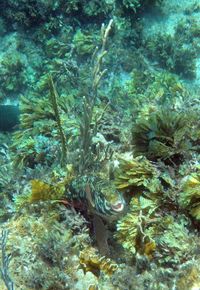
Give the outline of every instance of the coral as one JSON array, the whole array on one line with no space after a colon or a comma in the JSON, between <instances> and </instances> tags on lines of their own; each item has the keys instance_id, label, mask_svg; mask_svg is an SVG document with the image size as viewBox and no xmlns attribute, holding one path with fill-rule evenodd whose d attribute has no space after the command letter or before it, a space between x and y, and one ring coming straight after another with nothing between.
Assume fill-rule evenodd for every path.
<instances>
[{"instance_id":1,"label":"coral","mask_svg":"<svg viewBox=\"0 0 200 290\"><path fill-rule=\"evenodd\" d=\"M157 8L162 0L57 0L9 0L0 2L0 28L1 43L0 56L0 99L4 105L18 103L18 96L22 94L20 101L20 121L19 130L0 139L0 226L9 231L5 252L13 254L9 266L9 273L18 289L35 290L97 289L122 290L126 289L188 289L199 285L199 241L198 237L199 205L199 174L193 166L200 161L199 101L198 90L194 93L196 82L183 80L176 76L193 78L195 74L194 63L199 47L198 5L182 3L169 14L165 9L174 1L165 1L162 8L163 16ZM154 34L164 22L173 34L173 26L179 17L191 19L175 28L174 35ZM70 175L67 166L73 162L74 172ZM10 155L4 142L9 137ZM183 268L183 264L194 264L195 268ZM184 13L174 14L187 4ZM1 278L0 289L6 289ZM186 175L180 186L179 180ZM0 120L3 115L0 109ZM131 130L134 138L132 143ZM53 80L49 80L49 73Z\"/></svg>"},{"instance_id":2,"label":"coral","mask_svg":"<svg viewBox=\"0 0 200 290\"><path fill-rule=\"evenodd\" d=\"M183 178L181 186L181 191L179 195L179 202L182 208L187 209L189 212L195 219L200 220L200 170L197 166L197 171Z\"/></svg>"},{"instance_id":3,"label":"coral","mask_svg":"<svg viewBox=\"0 0 200 290\"><path fill-rule=\"evenodd\" d=\"M81 173L90 167L95 165L94 159L94 155L91 150L92 144L92 138L96 135L97 131L97 125L99 120L94 120L94 124L92 124L94 116L94 108L97 103L98 99L98 89L100 85L102 79L106 73L107 69L103 69L103 61L107 52L106 47L109 35L112 28L113 19L111 19L106 27L103 23L101 29L101 45L100 49L96 49L93 56L93 61L92 72L90 68L91 86L87 96L84 97L82 102L83 110L79 119L80 133L79 149L80 153L79 168L79 173Z\"/></svg>"},{"instance_id":4,"label":"coral","mask_svg":"<svg viewBox=\"0 0 200 290\"><path fill-rule=\"evenodd\" d=\"M58 108L58 94L55 87L52 77L50 76L49 80L50 92L50 98L56 121L58 129L59 135L60 135L61 149L62 154L61 155L61 166L64 166L66 161L67 155L66 141L66 137L63 130L61 122L61 120Z\"/></svg>"},{"instance_id":5,"label":"coral","mask_svg":"<svg viewBox=\"0 0 200 290\"><path fill-rule=\"evenodd\" d=\"M149 114L148 118L144 119L143 117L138 118L133 126L132 133L132 143L134 146L134 154L138 155L143 154L151 160L156 160L161 159L167 162L176 163L180 163L186 153L190 148L188 133L189 127L189 121L187 117L184 113L181 113L171 110L167 107L160 110Z\"/></svg>"}]
</instances>

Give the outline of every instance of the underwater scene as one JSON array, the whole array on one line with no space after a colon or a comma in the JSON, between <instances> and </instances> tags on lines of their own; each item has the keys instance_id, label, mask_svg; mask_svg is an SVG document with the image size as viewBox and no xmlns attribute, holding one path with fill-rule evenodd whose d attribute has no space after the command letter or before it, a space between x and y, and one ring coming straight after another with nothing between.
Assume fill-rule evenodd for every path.
<instances>
[{"instance_id":1,"label":"underwater scene","mask_svg":"<svg viewBox=\"0 0 200 290\"><path fill-rule=\"evenodd\" d=\"M200 45L200 0L1 0L0 6L0 290L200 290Z\"/></svg>"}]
</instances>

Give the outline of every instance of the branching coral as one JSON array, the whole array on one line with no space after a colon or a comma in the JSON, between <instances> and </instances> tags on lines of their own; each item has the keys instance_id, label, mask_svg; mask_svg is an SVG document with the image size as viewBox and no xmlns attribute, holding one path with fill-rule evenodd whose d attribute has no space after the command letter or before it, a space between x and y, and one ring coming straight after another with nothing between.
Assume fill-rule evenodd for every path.
<instances>
[{"instance_id":1,"label":"branching coral","mask_svg":"<svg viewBox=\"0 0 200 290\"><path fill-rule=\"evenodd\" d=\"M52 77L50 76L49 80L50 92L50 98L56 121L58 129L59 135L60 135L61 147L62 154L61 159L61 166L64 166L66 161L67 155L66 141L66 137L63 130L61 122L61 120L58 108L58 94L55 87Z\"/></svg>"},{"instance_id":2,"label":"branching coral","mask_svg":"<svg viewBox=\"0 0 200 290\"><path fill-rule=\"evenodd\" d=\"M97 119L92 130L92 123L94 108L96 104L98 95L98 89L101 81L107 70L102 68L103 60L107 52L106 50L106 46L109 34L113 23L113 19L111 19L108 24L106 28L103 23L101 30L101 47L99 51L97 46L97 49L94 53L93 59L94 63L93 63L91 79L92 79L91 92L90 94L83 98L83 111L82 115L80 119L80 142L79 149L80 153L79 172L82 173L86 168L88 169L94 162L94 157L91 150L92 144L92 137L96 136L97 130Z\"/></svg>"}]
</instances>

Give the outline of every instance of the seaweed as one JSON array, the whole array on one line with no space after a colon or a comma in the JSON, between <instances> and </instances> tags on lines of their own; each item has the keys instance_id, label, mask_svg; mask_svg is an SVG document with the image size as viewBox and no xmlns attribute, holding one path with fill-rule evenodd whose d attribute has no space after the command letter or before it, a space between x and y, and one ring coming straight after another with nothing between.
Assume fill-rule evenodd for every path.
<instances>
[{"instance_id":1,"label":"seaweed","mask_svg":"<svg viewBox=\"0 0 200 290\"><path fill-rule=\"evenodd\" d=\"M188 118L186 114L177 112L166 107L155 112L150 113L146 119L142 116L138 118L133 126L132 133L132 142L134 149L133 154L138 155L142 154L151 160L155 161L160 159L167 163L176 164L180 164L184 159L188 152L191 148L190 140L188 131L189 129L189 123Z\"/></svg>"},{"instance_id":2,"label":"seaweed","mask_svg":"<svg viewBox=\"0 0 200 290\"><path fill-rule=\"evenodd\" d=\"M200 172L198 167L197 167L195 172L192 173L184 177L182 181L180 190L179 199L180 206L188 211L192 217L194 217L198 222L200 219L200 197L199 193L200 185Z\"/></svg>"}]
</instances>

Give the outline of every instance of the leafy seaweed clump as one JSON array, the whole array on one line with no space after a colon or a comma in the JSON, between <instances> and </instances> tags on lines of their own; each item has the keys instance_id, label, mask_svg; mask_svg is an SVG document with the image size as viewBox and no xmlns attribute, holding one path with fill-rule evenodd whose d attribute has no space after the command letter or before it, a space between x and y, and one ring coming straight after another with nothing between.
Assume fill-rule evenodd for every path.
<instances>
[{"instance_id":1,"label":"leafy seaweed clump","mask_svg":"<svg viewBox=\"0 0 200 290\"><path fill-rule=\"evenodd\" d=\"M23 55L16 51L9 51L1 58L0 63L1 68L0 75L2 82L0 90L0 94L3 96L4 95L12 97L14 97L25 89L27 85L27 79L24 72L26 68L26 64L23 58ZM1 95L0 98L1 100Z\"/></svg>"},{"instance_id":2,"label":"leafy seaweed clump","mask_svg":"<svg viewBox=\"0 0 200 290\"><path fill-rule=\"evenodd\" d=\"M197 172L192 173L189 175L183 178L180 195L179 196L179 200L181 207L188 210L188 211L191 215L193 217L199 221L200 219L200 169L198 166Z\"/></svg>"},{"instance_id":3,"label":"leafy seaweed clump","mask_svg":"<svg viewBox=\"0 0 200 290\"><path fill-rule=\"evenodd\" d=\"M30 204L35 202L44 201L56 200L60 198L64 195L65 190L65 186L62 182L55 185L48 184L40 180L31 180L31 191L28 193L17 195L15 199L15 204L18 209L22 207L27 204Z\"/></svg>"},{"instance_id":4,"label":"leafy seaweed clump","mask_svg":"<svg viewBox=\"0 0 200 290\"><path fill-rule=\"evenodd\" d=\"M197 249L198 245L197 239L193 234L189 232L186 226L188 226L189 222L184 216L179 216L175 221L173 216L170 213L165 215L159 210L160 206L159 202L151 199L140 196L139 198L132 198L130 205L130 211L117 222L117 231L115 236L118 241L123 247L127 251L135 256L136 260L138 259L137 253L141 256L146 257L149 261L152 260L159 265L177 266L187 260L190 260L191 254Z\"/></svg>"},{"instance_id":5,"label":"leafy seaweed clump","mask_svg":"<svg viewBox=\"0 0 200 290\"><path fill-rule=\"evenodd\" d=\"M155 248L155 244L149 235L148 237L144 232L144 226L146 229L146 224L145 224L148 220L154 216L154 213L158 205L155 201L142 197L138 198L140 199L134 198L132 199L130 205L130 212L128 213L117 222L117 231L115 236L119 243L121 243L124 249L126 249L134 254L138 251L142 253L150 256L152 252Z\"/></svg>"},{"instance_id":6,"label":"leafy seaweed clump","mask_svg":"<svg viewBox=\"0 0 200 290\"><path fill-rule=\"evenodd\" d=\"M189 149L190 145L188 137L188 123L187 118L185 114L170 110L170 108L166 108L159 111L153 112L145 119L142 117L138 118L133 126L132 133L132 143L134 146L134 155L144 155L151 160L156 160L160 159L168 163L173 163L178 164L182 161L184 156Z\"/></svg>"},{"instance_id":7,"label":"leafy seaweed clump","mask_svg":"<svg viewBox=\"0 0 200 290\"><path fill-rule=\"evenodd\" d=\"M144 157L140 156L139 157L127 159L120 159L119 168L116 170L115 175L115 183L117 188L121 190L128 190L132 192L135 192L143 190L147 190L154 193L160 191L161 187L161 184L159 178L159 172L153 164L148 160Z\"/></svg>"},{"instance_id":8,"label":"leafy seaweed clump","mask_svg":"<svg viewBox=\"0 0 200 290\"><path fill-rule=\"evenodd\" d=\"M96 46L97 46L97 40L95 40L95 35L87 33L87 34L82 32L81 30L77 30L77 31L74 36L73 41L74 46L76 51L79 56L87 56L92 55L94 51Z\"/></svg>"},{"instance_id":9,"label":"leafy seaweed clump","mask_svg":"<svg viewBox=\"0 0 200 290\"><path fill-rule=\"evenodd\" d=\"M147 52L152 59L156 59L162 68L164 68L185 78L191 78L189 79L195 78L196 72L196 68L195 59L197 55L197 50L191 44L190 40L188 40L186 36L185 38L180 34L176 32L174 36L167 34L159 33L152 38L149 38L146 43Z\"/></svg>"}]
</instances>

